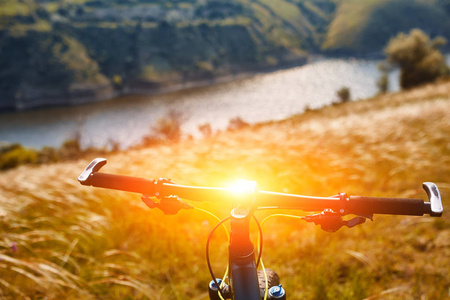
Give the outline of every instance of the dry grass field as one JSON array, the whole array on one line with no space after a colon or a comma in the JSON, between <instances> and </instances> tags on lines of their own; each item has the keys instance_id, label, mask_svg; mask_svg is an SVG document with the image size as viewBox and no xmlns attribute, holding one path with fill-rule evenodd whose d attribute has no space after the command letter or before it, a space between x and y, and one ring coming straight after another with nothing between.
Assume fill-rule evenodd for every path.
<instances>
[{"instance_id":1,"label":"dry grass field","mask_svg":"<svg viewBox=\"0 0 450 300\"><path fill-rule=\"evenodd\" d=\"M372 99L334 105L293 117L284 121L250 126L237 131L220 133L208 139L185 141L111 155L102 171L148 178L167 177L180 184L224 186L237 179L257 180L260 189L309 195L327 196L342 192L355 195L427 198L421 187L423 181L434 181L440 189L444 202L443 218L386 216L376 215L373 221L351 229L345 227L334 233L324 232L314 225L287 218L273 218L263 225L265 245L263 256L265 265L277 271L290 299L450 299L450 217L448 213L450 190L450 81L400 93L379 96ZM208 234L217 221L200 211L193 210L183 211L175 216L166 216L145 206L137 195L82 186L75 180L93 157L77 161L37 166L23 166L0 173L0 299L207 299L207 285L210 280L206 265L204 250ZM212 262L217 275L225 270L227 250L225 234L218 232L212 243ZM209 209L221 217L226 217L231 208L203 203L190 203L196 206ZM256 212L259 220L271 212Z\"/></svg>"}]
</instances>

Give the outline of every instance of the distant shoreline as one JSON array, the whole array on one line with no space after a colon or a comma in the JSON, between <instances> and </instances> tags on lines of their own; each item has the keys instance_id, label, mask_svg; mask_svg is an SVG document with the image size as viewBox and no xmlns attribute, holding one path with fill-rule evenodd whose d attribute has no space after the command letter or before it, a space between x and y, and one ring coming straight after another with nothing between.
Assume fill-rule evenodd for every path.
<instances>
[{"instance_id":1,"label":"distant shoreline","mask_svg":"<svg viewBox=\"0 0 450 300\"><path fill-rule=\"evenodd\" d=\"M167 94L193 89L212 86L252 77L259 74L269 73L282 70L303 66L313 61L315 56L308 56L299 59L273 66L255 66L232 74L212 76L208 78L207 76L202 76L197 80L189 80L185 82L173 82L175 83L163 82L156 83L148 82L142 82L142 88L123 87L122 91L115 89L110 85L109 94L90 95L85 95L78 97L68 94L66 98L59 97L51 98L47 101L37 98L36 101L27 100L31 105L24 103L15 104L15 106L0 107L0 114L11 114L29 111L49 109L59 107L70 107L102 102L113 101L122 97L137 95L146 95L151 96ZM95 92L95 88L86 91L83 93ZM100 88L108 90L106 86ZM33 102L38 103L37 105L33 105ZM59 98L63 100L58 102Z\"/></svg>"},{"instance_id":2,"label":"distant shoreline","mask_svg":"<svg viewBox=\"0 0 450 300\"><path fill-rule=\"evenodd\" d=\"M209 123L213 132L225 130L231 119L238 117L250 124L272 120L279 120L304 111L308 107L313 109L329 104L335 100L335 91L343 86L347 86L352 89L352 99L366 98L376 93L375 81L377 74L377 61L356 59L332 59L320 56L310 57L309 64L284 64L285 70L280 70L282 66L235 73L234 76L216 77L212 80L197 80L194 84L165 87L158 90L160 94L154 96L131 94L130 90L122 96L109 101L100 101L84 105L64 106L32 110L0 115L0 140L20 143L37 149L47 145L57 147L78 132L83 132L82 147L93 146L103 147L112 140L117 141L125 148L137 143L151 131L157 120L165 117L170 110L182 112L187 118L183 123L183 135L201 135L197 127Z\"/></svg>"},{"instance_id":3,"label":"distant shoreline","mask_svg":"<svg viewBox=\"0 0 450 300\"><path fill-rule=\"evenodd\" d=\"M339 55L311 54L288 62L284 62L273 66L255 66L237 71L233 73L224 75L199 76L199 79L192 80L188 80L184 82L154 82L148 81L141 82L141 88L125 86L121 90L115 89L109 84L110 90L109 94L85 95L79 97L68 94L66 98L59 96L55 99L51 99L44 101L38 98L36 100L40 104L18 107L17 103L15 106L0 107L0 114L9 114L37 110L42 110L61 107L70 107L84 105L95 103L113 101L120 98L134 95L147 96L152 96L168 94L176 92L180 92L198 88L211 87L215 85L222 84L253 77L259 74L271 73L278 71L307 65L321 59L357 59L366 60L383 59L382 52L375 52L367 55ZM83 93L95 92L95 87L92 89L86 89Z\"/></svg>"}]
</instances>

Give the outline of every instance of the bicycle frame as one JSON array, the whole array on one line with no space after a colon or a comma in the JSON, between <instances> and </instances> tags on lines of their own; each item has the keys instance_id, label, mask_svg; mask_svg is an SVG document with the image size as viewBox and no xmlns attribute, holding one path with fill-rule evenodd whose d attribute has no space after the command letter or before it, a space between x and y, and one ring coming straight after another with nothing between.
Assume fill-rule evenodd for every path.
<instances>
[{"instance_id":1,"label":"bicycle frame","mask_svg":"<svg viewBox=\"0 0 450 300\"><path fill-rule=\"evenodd\" d=\"M231 277L231 289L232 299L237 300L259 300L261 299L255 259L255 255L254 246L249 237L249 226L251 215L251 210L234 208L231 213L231 219L230 223L231 227L231 232L229 250L229 261Z\"/></svg>"}]
</instances>

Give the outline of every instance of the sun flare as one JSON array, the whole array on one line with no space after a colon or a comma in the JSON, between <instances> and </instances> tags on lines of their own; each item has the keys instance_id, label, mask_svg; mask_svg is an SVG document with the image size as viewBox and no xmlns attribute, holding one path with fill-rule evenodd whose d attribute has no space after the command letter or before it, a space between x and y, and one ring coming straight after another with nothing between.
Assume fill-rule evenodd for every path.
<instances>
[{"instance_id":1,"label":"sun flare","mask_svg":"<svg viewBox=\"0 0 450 300\"><path fill-rule=\"evenodd\" d=\"M257 182L256 181L246 180L239 180L230 185L229 189L232 194L239 195L247 195L256 193L258 186Z\"/></svg>"}]
</instances>

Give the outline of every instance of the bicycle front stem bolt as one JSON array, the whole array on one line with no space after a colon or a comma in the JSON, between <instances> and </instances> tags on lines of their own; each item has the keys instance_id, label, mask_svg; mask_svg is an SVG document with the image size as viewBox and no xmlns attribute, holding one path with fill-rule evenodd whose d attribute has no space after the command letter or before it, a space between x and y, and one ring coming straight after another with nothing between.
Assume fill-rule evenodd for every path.
<instances>
[{"instance_id":1,"label":"bicycle front stem bolt","mask_svg":"<svg viewBox=\"0 0 450 300\"><path fill-rule=\"evenodd\" d=\"M283 290L282 285L278 285L280 286L274 286L269 289L269 299L278 299L285 300L286 298L286 293L284 289Z\"/></svg>"}]
</instances>

